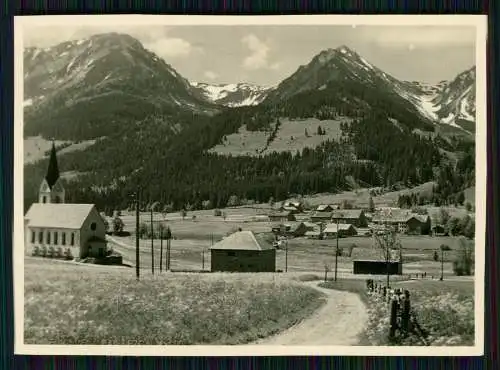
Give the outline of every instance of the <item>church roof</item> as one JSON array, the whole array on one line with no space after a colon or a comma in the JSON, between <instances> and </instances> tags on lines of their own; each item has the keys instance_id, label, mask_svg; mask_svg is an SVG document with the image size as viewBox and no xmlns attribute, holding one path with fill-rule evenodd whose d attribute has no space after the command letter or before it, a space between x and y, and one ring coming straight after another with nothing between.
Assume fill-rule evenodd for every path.
<instances>
[{"instance_id":1,"label":"church roof","mask_svg":"<svg viewBox=\"0 0 500 370\"><path fill-rule=\"evenodd\" d=\"M95 206L94 204L69 204L33 203L24 217L28 221L28 225L32 227L51 228L80 229L90 213Z\"/></svg>"},{"instance_id":2,"label":"church roof","mask_svg":"<svg viewBox=\"0 0 500 370\"><path fill-rule=\"evenodd\" d=\"M49 163L47 171L45 178L50 188L52 188L59 178L60 175L59 172L57 159L55 145L53 141L49 161Z\"/></svg>"}]
</instances>

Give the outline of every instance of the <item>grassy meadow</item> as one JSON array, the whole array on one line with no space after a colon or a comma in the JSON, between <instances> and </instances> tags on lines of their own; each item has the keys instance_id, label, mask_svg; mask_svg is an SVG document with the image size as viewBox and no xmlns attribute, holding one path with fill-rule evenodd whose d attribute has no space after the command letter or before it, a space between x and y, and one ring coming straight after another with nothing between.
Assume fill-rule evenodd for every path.
<instances>
[{"instance_id":1,"label":"grassy meadow","mask_svg":"<svg viewBox=\"0 0 500 370\"><path fill-rule=\"evenodd\" d=\"M324 302L323 294L310 287L302 286L281 274L167 274L151 276L144 274L140 281L136 281L134 272L131 268L91 266L29 258L25 259L25 343L30 344L159 345L164 344L178 345L197 344L231 344L246 343L271 335L292 325L310 314Z\"/></svg>"}]
</instances>

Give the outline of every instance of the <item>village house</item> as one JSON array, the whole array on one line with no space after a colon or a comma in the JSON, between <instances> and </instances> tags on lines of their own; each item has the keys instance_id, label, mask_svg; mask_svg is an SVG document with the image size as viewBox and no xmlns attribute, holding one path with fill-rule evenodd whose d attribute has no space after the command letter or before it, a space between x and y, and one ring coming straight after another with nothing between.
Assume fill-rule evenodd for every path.
<instances>
[{"instance_id":1,"label":"village house","mask_svg":"<svg viewBox=\"0 0 500 370\"><path fill-rule=\"evenodd\" d=\"M296 221L295 215L291 212L282 211L280 212L272 212L269 216L269 220L272 222L279 222Z\"/></svg>"},{"instance_id":2,"label":"village house","mask_svg":"<svg viewBox=\"0 0 500 370\"><path fill-rule=\"evenodd\" d=\"M372 221L376 225L385 225L394 227L396 231L400 233L416 235L429 234L431 227L430 217L427 215L419 215L407 210L390 209L390 210L384 212L380 212L374 216Z\"/></svg>"},{"instance_id":3,"label":"village house","mask_svg":"<svg viewBox=\"0 0 500 370\"><path fill-rule=\"evenodd\" d=\"M244 272L275 272L276 266L276 250L262 235L256 234L250 231L239 231L226 237L211 247L211 271Z\"/></svg>"},{"instance_id":4,"label":"village house","mask_svg":"<svg viewBox=\"0 0 500 370\"><path fill-rule=\"evenodd\" d=\"M283 212L290 212L295 214L298 213L302 213L303 211L303 206L301 202L295 201L287 201L283 203L279 210Z\"/></svg>"},{"instance_id":5,"label":"village house","mask_svg":"<svg viewBox=\"0 0 500 370\"><path fill-rule=\"evenodd\" d=\"M317 212L319 211L315 212L311 215L311 221L314 223L330 222L332 218L332 212Z\"/></svg>"},{"instance_id":6,"label":"village house","mask_svg":"<svg viewBox=\"0 0 500 370\"><path fill-rule=\"evenodd\" d=\"M323 232L324 238L336 238L338 233L338 237L347 237L357 235L357 233L356 229L353 225L349 224L340 224L333 223L326 225L326 226Z\"/></svg>"},{"instance_id":7,"label":"village house","mask_svg":"<svg viewBox=\"0 0 500 370\"><path fill-rule=\"evenodd\" d=\"M350 224L358 228L365 228L368 224L367 219L363 210L361 209L343 209L341 210L337 210L333 211L331 219L332 223L346 224Z\"/></svg>"},{"instance_id":8,"label":"village house","mask_svg":"<svg viewBox=\"0 0 500 370\"><path fill-rule=\"evenodd\" d=\"M331 212L335 209L337 209L334 206L326 204L321 204L323 205L318 205L316 209L317 212Z\"/></svg>"},{"instance_id":9,"label":"village house","mask_svg":"<svg viewBox=\"0 0 500 370\"><path fill-rule=\"evenodd\" d=\"M52 250L56 253L61 254L66 253L70 256L83 258L88 257L104 257L106 253L106 241L105 237L106 231L105 222L93 204L71 204L65 203L65 191L60 179L54 143L50 155L47 173L40 186L39 195L39 203L33 203L25 215L24 222L25 243L29 250Z\"/></svg>"}]
</instances>

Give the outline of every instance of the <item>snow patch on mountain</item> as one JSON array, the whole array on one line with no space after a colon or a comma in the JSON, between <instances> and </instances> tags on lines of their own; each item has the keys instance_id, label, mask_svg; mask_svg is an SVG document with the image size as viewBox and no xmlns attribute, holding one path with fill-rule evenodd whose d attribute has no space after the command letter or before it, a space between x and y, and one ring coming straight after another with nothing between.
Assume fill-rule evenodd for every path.
<instances>
[{"instance_id":1,"label":"snow patch on mountain","mask_svg":"<svg viewBox=\"0 0 500 370\"><path fill-rule=\"evenodd\" d=\"M214 84L199 82L190 82L191 86L196 89L208 100L214 103L230 107L235 107L256 105L263 101L272 88L253 85L248 83Z\"/></svg>"}]
</instances>

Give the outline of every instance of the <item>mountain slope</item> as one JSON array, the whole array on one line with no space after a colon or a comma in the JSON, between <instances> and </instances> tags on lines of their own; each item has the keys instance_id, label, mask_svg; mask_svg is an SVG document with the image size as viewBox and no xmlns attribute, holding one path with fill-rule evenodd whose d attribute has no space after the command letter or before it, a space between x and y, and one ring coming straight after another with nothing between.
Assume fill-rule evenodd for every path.
<instances>
[{"instance_id":1,"label":"mountain slope","mask_svg":"<svg viewBox=\"0 0 500 370\"><path fill-rule=\"evenodd\" d=\"M324 50L313 58L309 64L302 66L293 74L278 85L276 89L269 92L264 104L274 105L289 101L298 102L294 97L313 94L318 97L330 94L337 87L344 89L345 86L354 85L363 86L388 97L397 105L402 107L410 113L419 115L423 121L460 127L455 121L475 122L475 69L472 68L460 74L451 82L443 81L434 86L415 82L401 81L388 74L370 63L354 51L345 46L334 49ZM342 98L344 103L361 104L366 109L372 109L374 104L360 101L360 94L352 97L346 96Z\"/></svg>"},{"instance_id":2,"label":"mountain slope","mask_svg":"<svg viewBox=\"0 0 500 370\"><path fill-rule=\"evenodd\" d=\"M145 49L139 41L125 34L109 33L96 35L87 39L64 42L53 47L44 49L30 48L26 49L24 55L24 79L25 135L30 136L41 135L45 137L53 136L59 139L91 139L96 137L107 136L123 129L128 123L140 121L151 115L164 116L177 123L181 114L204 113L214 112L214 106L192 89L188 81L181 76L171 67L153 53Z\"/></svg>"},{"instance_id":3,"label":"mountain slope","mask_svg":"<svg viewBox=\"0 0 500 370\"><path fill-rule=\"evenodd\" d=\"M234 107L256 105L262 102L273 88L271 87L264 87L246 83L228 84L211 84L200 82L192 82L191 84L195 90L200 92L208 100L214 103L229 107Z\"/></svg>"}]
</instances>

